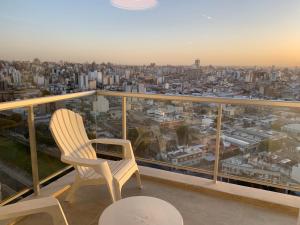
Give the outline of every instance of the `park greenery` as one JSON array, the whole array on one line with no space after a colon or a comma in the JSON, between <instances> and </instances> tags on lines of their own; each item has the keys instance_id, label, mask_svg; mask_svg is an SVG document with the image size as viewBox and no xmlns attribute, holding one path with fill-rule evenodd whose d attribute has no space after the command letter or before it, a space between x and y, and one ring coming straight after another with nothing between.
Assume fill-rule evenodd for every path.
<instances>
[{"instance_id":1,"label":"park greenery","mask_svg":"<svg viewBox=\"0 0 300 225\"><path fill-rule=\"evenodd\" d=\"M0 161L4 162L4 163L12 168L15 168L24 171L29 174L31 174L31 164L30 151L28 147L9 138L4 137L0 137ZM64 164L60 162L60 160L39 151L38 154L38 164L39 174L40 178L44 178L50 175L58 170L63 168Z\"/></svg>"}]
</instances>

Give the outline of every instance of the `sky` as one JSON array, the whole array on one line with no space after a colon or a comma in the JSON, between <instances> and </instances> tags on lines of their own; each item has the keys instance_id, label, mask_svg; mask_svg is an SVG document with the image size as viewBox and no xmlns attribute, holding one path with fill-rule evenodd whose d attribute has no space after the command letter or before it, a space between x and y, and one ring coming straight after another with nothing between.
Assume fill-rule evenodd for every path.
<instances>
[{"instance_id":1,"label":"sky","mask_svg":"<svg viewBox=\"0 0 300 225\"><path fill-rule=\"evenodd\" d=\"M203 65L240 65L244 66L257 65L300 66L300 0L158 0L157 6L148 10L138 11L129 11L114 7L109 0L0 0L0 59L13 60L31 60L36 57L44 61L57 61L61 60L76 62L110 62L118 64L149 64L153 62L162 65L168 64L177 65L191 65L198 57Z\"/></svg>"}]
</instances>

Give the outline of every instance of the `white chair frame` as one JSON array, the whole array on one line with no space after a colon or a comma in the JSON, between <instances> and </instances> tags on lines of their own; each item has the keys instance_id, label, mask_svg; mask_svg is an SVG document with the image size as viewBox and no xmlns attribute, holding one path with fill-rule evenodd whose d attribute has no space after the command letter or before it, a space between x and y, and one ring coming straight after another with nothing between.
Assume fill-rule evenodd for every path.
<instances>
[{"instance_id":1,"label":"white chair frame","mask_svg":"<svg viewBox=\"0 0 300 225\"><path fill-rule=\"evenodd\" d=\"M142 188L141 180L139 170L135 160L130 140L116 139L102 138L91 140L88 139L84 126L82 117L78 113L65 109L58 109L53 115L50 122L50 130L61 152L61 160L66 163L74 166L76 173L75 181L72 186L70 191L66 198L66 201L72 202L75 191L82 185L91 185L106 184L113 202L121 199L121 188L134 173L136 175L138 187ZM123 159L118 161L106 160L98 158L92 144L97 144L118 145L123 147Z\"/></svg>"},{"instance_id":2,"label":"white chair frame","mask_svg":"<svg viewBox=\"0 0 300 225\"><path fill-rule=\"evenodd\" d=\"M5 206L0 207L0 219L1 223L0 224L5 224L9 223L10 224L15 224L10 220L14 219L14 220L18 218L35 214L41 213L45 213L49 214L52 218L53 224L56 225L68 225L68 223L60 204L56 198L52 197L46 197L44 198L31 200L20 202L13 204Z\"/></svg>"}]
</instances>

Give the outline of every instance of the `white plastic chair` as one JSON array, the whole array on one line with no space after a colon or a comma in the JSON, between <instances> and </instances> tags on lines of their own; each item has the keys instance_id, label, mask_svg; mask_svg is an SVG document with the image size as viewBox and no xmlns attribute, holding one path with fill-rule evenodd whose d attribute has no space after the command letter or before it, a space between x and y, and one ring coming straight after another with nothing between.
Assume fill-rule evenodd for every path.
<instances>
[{"instance_id":1,"label":"white plastic chair","mask_svg":"<svg viewBox=\"0 0 300 225\"><path fill-rule=\"evenodd\" d=\"M75 191L82 185L87 185L106 184L113 202L121 199L121 190L124 183L135 173L139 188L142 188L141 183L140 174L135 159L130 141L121 139L111 139L103 138L92 140L88 139L84 126L82 117L78 114L66 109L58 109L53 115L50 122L50 129L55 140L61 151L61 160L66 163L74 166L76 171L75 181L69 193L66 198L66 201L72 201L72 197ZM123 159L119 161L114 161L97 158L96 153L92 145L94 143L115 145L119 145L123 147Z\"/></svg>"},{"instance_id":2,"label":"white plastic chair","mask_svg":"<svg viewBox=\"0 0 300 225\"><path fill-rule=\"evenodd\" d=\"M34 214L41 213L45 213L49 214L52 218L53 222L54 225L68 225L68 223L58 200L53 197L47 197L45 198L37 199L20 202L10 205L0 207L0 218L1 224L5 223L4 224L10 223L12 222L8 220L15 219L21 217L28 216Z\"/></svg>"}]
</instances>

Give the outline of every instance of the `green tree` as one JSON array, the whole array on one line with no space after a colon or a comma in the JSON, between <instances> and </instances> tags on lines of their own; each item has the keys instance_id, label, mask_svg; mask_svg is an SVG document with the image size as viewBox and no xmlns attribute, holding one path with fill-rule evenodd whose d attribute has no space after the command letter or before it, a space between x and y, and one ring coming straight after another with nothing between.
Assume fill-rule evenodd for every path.
<instances>
[{"instance_id":1,"label":"green tree","mask_svg":"<svg viewBox=\"0 0 300 225\"><path fill-rule=\"evenodd\" d=\"M128 129L128 139L133 143L137 140L138 136L138 132L136 128L130 128L132 129Z\"/></svg>"},{"instance_id":2,"label":"green tree","mask_svg":"<svg viewBox=\"0 0 300 225\"><path fill-rule=\"evenodd\" d=\"M42 90L41 93L43 97L45 96L49 96L50 94L50 92L46 90Z\"/></svg>"},{"instance_id":3,"label":"green tree","mask_svg":"<svg viewBox=\"0 0 300 225\"><path fill-rule=\"evenodd\" d=\"M263 151L269 151L274 152L280 150L283 146L283 141L281 140L265 140L261 142L260 143L258 147L258 150Z\"/></svg>"},{"instance_id":4,"label":"green tree","mask_svg":"<svg viewBox=\"0 0 300 225\"><path fill-rule=\"evenodd\" d=\"M36 126L36 134L37 142L40 144L44 144L48 146L56 146L54 139L53 139L49 129L47 125L43 124L39 124L37 125Z\"/></svg>"},{"instance_id":5,"label":"green tree","mask_svg":"<svg viewBox=\"0 0 300 225\"><path fill-rule=\"evenodd\" d=\"M16 126L16 122L14 120L6 119L1 118L0 121L0 129L2 129L11 128Z\"/></svg>"},{"instance_id":6,"label":"green tree","mask_svg":"<svg viewBox=\"0 0 300 225\"><path fill-rule=\"evenodd\" d=\"M284 122L277 121L275 122L271 125L271 127L272 129L277 131L281 131L281 127L284 126Z\"/></svg>"},{"instance_id":7,"label":"green tree","mask_svg":"<svg viewBox=\"0 0 300 225\"><path fill-rule=\"evenodd\" d=\"M18 113L14 113L8 117L10 118L8 119L15 121L17 123L21 122L22 120L22 116Z\"/></svg>"},{"instance_id":8,"label":"green tree","mask_svg":"<svg viewBox=\"0 0 300 225\"><path fill-rule=\"evenodd\" d=\"M186 145L188 144L189 136L189 131L188 126L184 125L179 127L178 127L176 131L177 136L178 140L178 144L181 145Z\"/></svg>"}]
</instances>

